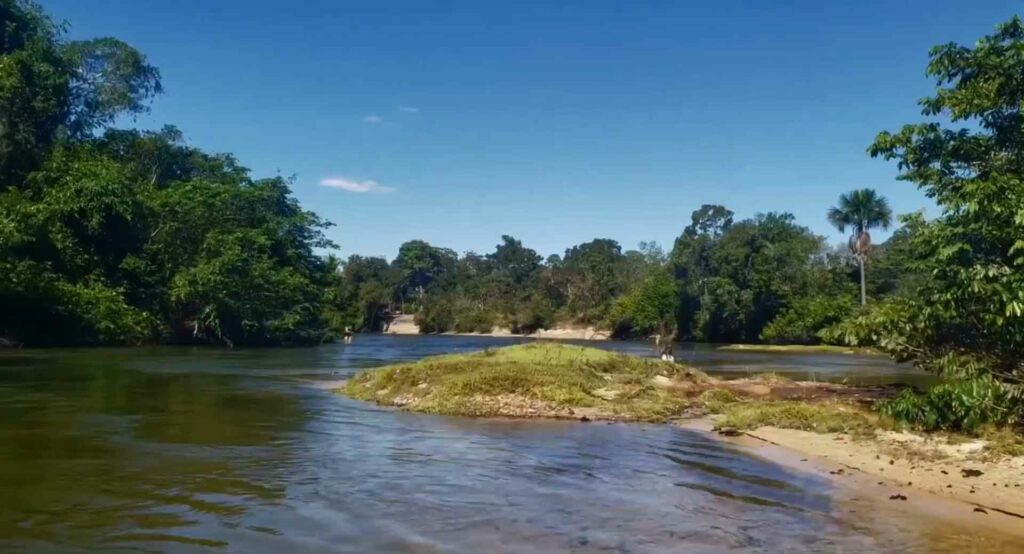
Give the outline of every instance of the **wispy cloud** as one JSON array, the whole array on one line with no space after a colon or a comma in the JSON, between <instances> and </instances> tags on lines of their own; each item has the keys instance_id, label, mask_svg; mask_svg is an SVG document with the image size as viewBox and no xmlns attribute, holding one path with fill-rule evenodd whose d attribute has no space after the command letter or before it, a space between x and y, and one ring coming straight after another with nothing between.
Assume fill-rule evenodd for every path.
<instances>
[{"instance_id":1,"label":"wispy cloud","mask_svg":"<svg viewBox=\"0 0 1024 554\"><path fill-rule=\"evenodd\" d=\"M348 192L357 193L390 193L395 191L395 188L381 185L375 181L371 180L365 180L361 181L340 177L329 177L320 181L321 186L340 189Z\"/></svg>"},{"instance_id":2,"label":"wispy cloud","mask_svg":"<svg viewBox=\"0 0 1024 554\"><path fill-rule=\"evenodd\" d=\"M377 115L373 114L367 114L361 119L365 124L374 125L379 125L384 122L383 118Z\"/></svg>"},{"instance_id":3,"label":"wispy cloud","mask_svg":"<svg viewBox=\"0 0 1024 554\"><path fill-rule=\"evenodd\" d=\"M399 112L410 113L419 113L420 109L415 107L400 105L396 107Z\"/></svg>"}]
</instances>

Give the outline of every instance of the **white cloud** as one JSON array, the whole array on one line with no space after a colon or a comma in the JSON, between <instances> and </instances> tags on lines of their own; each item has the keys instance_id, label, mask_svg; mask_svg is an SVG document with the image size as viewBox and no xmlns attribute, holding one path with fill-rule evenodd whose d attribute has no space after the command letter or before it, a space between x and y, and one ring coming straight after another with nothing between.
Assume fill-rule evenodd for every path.
<instances>
[{"instance_id":1,"label":"white cloud","mask_svg":"<svg viewBox=\"0 0 1024 554\"><path fill-rule=\"evenodd\" d=\"M367 180L359 181L341 177L329 177L320 181L320 185L325 187L336 188L349 192L356 193L386 193L395 192L395 188L381 185L373 180Z\"/></svg>"},{"instance_id":2,"label":"white cloud","mask_svg":"<svg viewBox=\"0 0 1024 554\"><path fill-rule=\"evenodd\" d=\"M417 113L421 112L419 108L409 106L399 105L397 108L398 111L406 113Z\"/></svg>"},{"instance_id":3,"label":"white cloud","mask_svg":"<svg viewBox=\"0 0 1024 554\"><path fill-rule=\"evenodd\" d=\"M363 117L362 121L367 124L374 125L378 125L383 123L383 118L377 115L373 114L368 114Z\"/></svg>"}]
</instances>

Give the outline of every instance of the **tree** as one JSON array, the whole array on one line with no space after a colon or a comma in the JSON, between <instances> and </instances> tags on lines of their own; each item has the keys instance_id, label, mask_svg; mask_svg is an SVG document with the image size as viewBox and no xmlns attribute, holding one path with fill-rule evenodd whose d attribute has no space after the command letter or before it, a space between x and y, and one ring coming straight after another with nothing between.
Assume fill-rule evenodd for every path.
<instances>
[{"instance_id":1,"label":"tree","mask_svg":"<svg viewBox=\"0 0 1024 554\"><path fill-rule=\"evenodd\" d=\"M822 239L814 235L806 228L795 224L792 214L768 213L734 223L731 211L719 206L706 205L692 214L692 222L677 240L670 257L676 277L681 281L681 304L679 312L679 331L683 336L696 340L721 342L730 341L758 341L763 328L795 299L811 292L817 277L811 270L811 263L821 248Z\"/></svg>"},{"instance_id":2,"label":"tree","mask_svg":"<svg viewBox=\"0 0 1024 554\"><path fill-rule=\"evenodd\" d=\"M676 339L677 323L677 313L680 297L677 283L667 271L663 270L647 277L628 293L616 300L610 315L610 326L616 335L621 336L658 334L664 340L671 342Z\"/></svg>"},{"instance_id":3,"label":"tree","mask_svg":"<svg viewBox=\"0 0 1024 554\"><path fill-rule=\"evenodd\" d=\"M21 0L0 0L0 190L21 185L28 174L40 166L53 143L58 129L63 123L68 103L70 74L59 43L61 30L36 4Z\"/></svg>"},{"instance_id":4,"label":"tree","mask_svg":"<svg viewBox=\"0 0 1024 554\"><path fill-rule=\"evenodd\" d=\"M96 129L108 126L120 115L144 113L148 110L148 100L163 90L158 69L148 63L145 56L122 41L109 37L82 41L70 42L63 47L62 52L66 66L71 70L66 127L69 136L82 139Z\"/></svg>"},{"instance_id":5,"label":"tree","mask_svg":"<svg viewBox=\"0 0 1024 554\"><path fill-rule=\"evenodd\" d=\"M931 425L972 427L987 418L998 423L1012 423L1024 419L1024 113L1020 110L1024 99L1024 23L1016 16L970 47L951 43L932 48L927 73L938 81L936 93L920 101L924 117L936 119L904 126L897 132L881 132L867 151L873 156L898 162L901 180L913 182L939 205L941 216L928 222L919 213L903 219L913 229L909 236L914 265L929 276L913 296L892 298L843 326L840 334L851 343L871 342L885 349L899 360L911 362L952 381L920 402L906 398L892 405L892 413ZM948 414L954 416L934 419L927 415ZM959 124L960 128L945 128L949 124Z\"/></svg>"},{"instance_id":6,"label":"tree","mask_svg":"<svg viewBox=\"0 0 1024 554\"><path fill-rule=\"evenodd\" d=\"M429 286L437 280L446 272L452 269L458 255L449 249L437 248L422 240L412 240L401 245L397 256L393 262L393 266L400 271L402 277L400 286L403 300L413 300L420 302Z\"/></svg>"},{"instance_id":7,"label":"tree","mask_svg":"<svg viewBox=\"0 0 1024 554\"><path fill-rule=\"evenodd\" d=\"M394 296L395 282L394 271L384 258L351 255L342 265L334 305L338 312L340 321L334 323L335 328L342 329L349 327L355 330L377 332L384 328L384 317L389 310Z\"/></svg>"},{"instance_id":8,"label":"tree","mask_svg":"<svg viewBox=\"0 0 1024 554\"><path fill-rule=\"evenodd\" d=\"M856 189L841 195L838 206L831 207L827 213L828 221L841 232L845 232L848 227L852 230L848 245L851 252L856 257L859 266L861 290L861 304L865 305L867 301L866 289L865 266L871 244L870 229L877 228L888 229L892 221L892 213L885 198L879 195L872 189Z\"/></svg>"},{"instance_id":9,"label":"tree","mask_svg":"<svg viewBox=\"0 0 1024 554\"><path fill-rule=\"evenodd\" d=\"M526 285L535 278L540 268L541 257L534 250L524 247L522 242L508 235L503 235L501 244L497 245L494 253L486 257L493 265L493 269L503 281L507 282L512 288L520 288Z\"/></svg>"},{"instance_id":10,"label":"tree","mask_svg":"<svg viewBox=\"0 0 1024 554\"><path fill-rule=\"evenodd\" d=\"M566 251L561 264L558 269L558 279L564 292L567 312L571 318L584 323L595 323L605 320L614 299L623 291L624 285L619 274L619 267L623 257L620 245L612 239L596 239L589 242L574 246Z\"/></svg>"}]
</instances>

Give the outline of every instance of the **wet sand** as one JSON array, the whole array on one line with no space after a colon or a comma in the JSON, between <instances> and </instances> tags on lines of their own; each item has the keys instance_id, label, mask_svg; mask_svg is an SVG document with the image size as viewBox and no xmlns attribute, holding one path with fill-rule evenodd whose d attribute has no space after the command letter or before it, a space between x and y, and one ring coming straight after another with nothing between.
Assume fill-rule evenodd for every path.
<instances>
[{"instance_id":1,"label":"wet sand","mask_svg":"<svg viewBox=\"0 0 1024 554\"><path fill-rule=\"evenodd\" d=\"M732 437L719 437L723 441L741 446L768 460L829 479L835 484L847 517L854 522L870 520L876 512L894 513L907 519L908 524L941 526L944 533L963 538L963 551L996 552L1024 552L1024 457L982 462L971 459L971 447L961 445L960 453L950 449L947 459L930 461L893 457L894 449L911 441L920 441L920 437L907 433L883 435L878 441L856 441L845 435L764 427ZM711 433L714 423L710 418L678 422L681 427ZM982 471L981 475L965 476L963 469Z\"/></svg>"}]
</instances>

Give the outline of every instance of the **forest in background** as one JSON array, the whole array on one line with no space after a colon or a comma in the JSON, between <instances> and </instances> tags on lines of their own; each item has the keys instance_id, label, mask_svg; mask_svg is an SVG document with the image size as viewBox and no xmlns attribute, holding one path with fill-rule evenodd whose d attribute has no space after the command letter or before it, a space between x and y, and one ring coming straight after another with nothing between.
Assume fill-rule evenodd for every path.
<instances>
[{"instance_id":1,"label":"forest in background","mask_svg":"<svg viewBox=\"0 0 1024 554\"><path fill-rule=\"evenodd\" d=\"M725 206L706 205L695 211L668 252L651 243L627 251L608 238L577 245L545 260L513 238L505 236L492 254L457 253L416 240L403 245L394 261L354 256L343 262L322 252L335 248L323 232L330 224L298 205L283 177L256 178L231 155L207 153L186 144L175 127L151 131L116 129L114 124L142 111L162 89L159 71L138 51L115 38L67 41L63 28L29 0L0 0L0 339L7 344L43 345L185 343L236 345L299 345L329 340L344 328L378 329L386 311L413 312L425 332L487 330L498 324L520 333L564 323L604 326L620 336L662 335L688 340L872 345L945 378L925 396L910 391L888 405L889 415L934 427L968 427L982 422L1017 423L1024 413L1024 26L1016 16L973 45L943 44L932 49L926 73L936 81L935 94L920 101L924 121L879 134L867 153L898 164L899 178L921 188L940 208L938 218L909 213L888 242L870 247L867 230L888 224L883 199L869 190L852 191L821 213L840 229L852 231L849 248L832 249L786 213L768 213L737 221Z\"/></svg>"}]
</instances>

